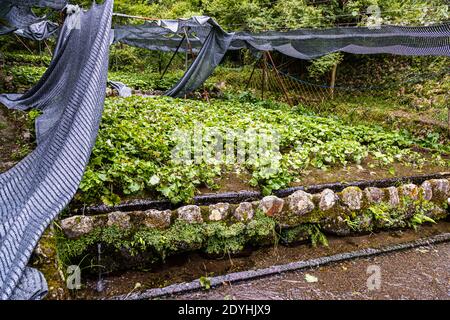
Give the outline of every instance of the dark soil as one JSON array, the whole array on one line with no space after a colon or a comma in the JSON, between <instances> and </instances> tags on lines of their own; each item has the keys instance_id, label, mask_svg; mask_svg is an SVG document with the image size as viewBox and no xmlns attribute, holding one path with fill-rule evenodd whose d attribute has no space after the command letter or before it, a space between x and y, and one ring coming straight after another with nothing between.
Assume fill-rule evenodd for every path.
<instances>
[{"instance_id":1,"label":"dark soil","mask_svg":"<svg viewBox=\"0 0 450 320\"><path fill-rule=\"evenodd\" d=\"M251 300L255 299L282 300L326 299L335 300L362 300L411 299L450 300L450 243L444 243L368 258L357 259L339 263L335 263L305 271L298 271L231 285L226 285L212 290L185 294L175 297L175 299L238 299ZM375 266L380 268L380 286L369 289L367 282L373 271L368 270L369 266ZM317 282L310 283L306 281L306 274L317 277Z\"/></svg>"},{"instance_id":2,"label":"dark soil","mask_svg":"<svg viewBox=\"0 0 450 320\"><path fill-rule=\"evenodd\" d=\"M26 117L25 113L17 111L10 111L0 104L0 173L6 171L12 167L32 150L33 146L32 139L32 134L28 128L26 121Z\"/></svg>"},{"instance_id":3,"label":"dark soil","mask_svg":"<svg viewBox=\"0 0 450 320\"><path fill-rule=\"evenodd\" d=\"M67 298L78 299L90 299L101 298L130 293L138 283L139 290L161 287L176 283L191 281L204 276L222 275L228 273L261 268L288 263L294 261L304 260L367 248L379 248L387 245L407 242L441 233L450 232L450 222L442 222L432 225L424 225L416 231L412 230L385 232L349 237L329 237L329 247L320 246L314 247L308 244L301 244L289 247L277 245L247 252L241 256L229 257L223 257L219 259L211 259L199 253L171 257L163 264L151 267L145 271L130 271L119 274L103 275L102 280L105 287L105 291L98 293L96 289L98 279L84 279L85 289L67 294ZM441 267L448 267L450 261L443 260ZM223 298L225 294L219 291L215 298ZM266 293L270 294L271 290L265 288ZM343 264L352 264L351 260ZM262 278L262 282L268 281ZM361 272L365 274L365 269Z\"/></svg>"}]
</instances>

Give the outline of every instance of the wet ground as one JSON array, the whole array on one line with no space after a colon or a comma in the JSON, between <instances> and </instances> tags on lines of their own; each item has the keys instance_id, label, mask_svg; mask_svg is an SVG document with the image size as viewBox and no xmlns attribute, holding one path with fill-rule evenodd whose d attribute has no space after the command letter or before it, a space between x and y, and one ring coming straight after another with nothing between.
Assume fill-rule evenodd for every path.
<instances>
[{"instance_id":1,"label":"wet ground","mask_svg":"<svg viewBox=\"0 0 450 320\"><path fill-rule=\"evenodd\" d=\"M441 299L450 300L450 243L444 243L362 259L357 259L340 263L336 263L310 270L293 272L233 285L226 285L212 290L181 295L172 298L179 299L274 299L278 300L301 299L331 299L336 300L347 299L429 299L434 300ZM379 275L378 279L374 278Z\"/></svg>"},{"instance_id":2,"label":"wet ground","mask_svg":"<svg viewBox=\"0 0 450 320\"><path fill-rule=\"evenodd\" d=\"M384 232L348 237L329 237L329 247L322 246L314 247L308 244L299 244L295 246L287 247L279 245L248 251L245 255L218 259L209 258L199 253L193 253L170 258L163 264L151 267L145 271L130 271L119 274L102 275L105 290L101 292L96 291L98 280L97 276L84 278L84 289L67 294L66 298L77 299L93 299L104 298L134 292L137 283L140 290L167 286L171 284L191 281L205 276L210 277L240 271L264 268L296 261L305 260L368 248L380 248L388 245L403 243L439 234L450 232L450 222L443 221L437 224L421 226L417 231L411 230ZM341 294L341 298L363 298L364 290L362 280L367 279L366 270L366 265L373 264L370 260L362 259L356 260L354 268L352 261L306 272L319 277L319 282L313 285L320 285L324 287L312 287L308 296L293 296L290 298L333 298L332 294L337 296ZM418 287L407 284L408 278L414 275L411 270L415 270L413 266L423 264L423 269L417 269L419 276L424 272L440 280L438 287L442 289L443 280L436 274L423 271L428 267L432 268L433 272L437 272L447 279L446 286L450 285L449 281L450 253L444 254L450 247L439 250L438 256L430 249L422 255L420 250L414 257L403 256L402 252L394 255L392 264L382 256L373 259L387 264L386 272L401 270L408 275L403 282L405 287ZM252 293L246 296L236 296L236 298L250 299L267 298L267 299L286 298L284 295L298 287L311 286L304 279L304 273L300 272L294 274L267 278L238 285L243 287L239 290L247 290L240 295ZM233 285L204 293L193 293L182 297L188 299L197 297L204 299L211 297L221 299L231 295L231 290L237 286ZM399 291L390 291L386 295L392 294L391 298L398 297ZM401 282L398 277L391 281L393 287ZM336 287L332 287L330 283L336 277ZM255 290L246 289L245 285L252 287L255 282ZM439 293L437 297L444 298L443 294ZM430 297L435 293L428 291ZM447 268L447 273L440 271ZM387 298L380 295L377 298ZM424 254L429 252L430 256ZM317 296L312 295L317 292Z\"/></svg>"}]
</instances>

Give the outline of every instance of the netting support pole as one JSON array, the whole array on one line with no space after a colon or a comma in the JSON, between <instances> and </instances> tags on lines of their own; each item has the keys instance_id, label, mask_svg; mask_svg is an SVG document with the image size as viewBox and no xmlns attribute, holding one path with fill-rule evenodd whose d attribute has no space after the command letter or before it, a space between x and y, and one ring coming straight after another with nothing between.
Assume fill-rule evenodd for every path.
<instances>
[{"instance_id":1,"label":"netting support pole","mask_svg":"<svg viewBox=\"0 0 450 320\"><path fill-rule=\"evenodd\" d=\"M246 85L245 90L248 90L249 87L254 74L255 70L261 59L260 57L254 64L254 67L253 65L252 71Z\"/></svg>"},{"instance_id":2,"label":"netting support pole","mask_svg":"<svg viewBox=\"0 0 450 320\"><path fill-rule=\"evenodd\" d=\"M18 37L16 33L15 35L16 37L19 41L30 53L30 54L34 54L32 50L26 45L26 43L21 40L19 36Z\"/></svg>"},{"instance_id":3,"label":"netting support pole","mask_svg":"<svg viewBox=\"0 0 450 320\"><path fill-rule=\"evenodd\" d=\"M286 97L288 104L292 106L293 104L286 87L277 68L276 67L271 55L269 51L267 51L267 54L273 67L275 71L282 90Z\"/></svg>"},{"instance_id":4,"label":"netting support pole","mask_svg":"<svg viewBox=\"0 0 450 320\"><path fill-rule=\"evenodd\" d=\"M47 40L43 40L46 47L50 55L51 56L52 56L52 52L49 46L46 41Z\"/></svg>"},{"instance_id":5,"label":"netting support pole","mask_svg":"<svg viewBox=\"0 0 450 320\"><path fill-rule=\"evenodd\" d=\"M166 66L163 73L162 74L160 78L160 81L163 78L172 62L174 58L178 52L185 38L185 36L184 34L180 42L175 51L170 60Z\"/></svg>"}]
</instances>

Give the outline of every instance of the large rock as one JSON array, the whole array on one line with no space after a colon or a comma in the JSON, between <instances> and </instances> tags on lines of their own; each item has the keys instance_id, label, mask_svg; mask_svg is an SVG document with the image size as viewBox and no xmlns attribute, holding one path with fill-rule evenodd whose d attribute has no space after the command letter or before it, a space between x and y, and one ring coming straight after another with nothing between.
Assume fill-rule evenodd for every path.
<instances>
[{"instance_id":1,"label":"large rock","mask_svg":"<svg viewBox=\"0 0 450 320\"><path fill-rule=\"evenodd\" d=\"M425 181L421 184L420 191L422 195L423 199L424 200L428 201L432 200L433 196L432 185L429 181Z\"/></svg>"},{"instance_id":2,"label":"large rock","mask_svg":"<svg viewBox=\"0 0 450 320\"><path fill-rule=\"evenodd\" d=\"M199 207L195 205L187 205L189 206L184 206L179 208L177 211L178 215L178 219L179 219L188 223L201 223L204 221L203 220L200 207Z\"/></svg>"},{"instance_id":3,"label":"large rock","mask_svg":"<svg viewBox=\"0 0 450 320\"><path fill-rule=\"evenodd\" d=\"M282 212L284 205L284 200L275 196L265 196L260 202L258 208L268 216L272 216L280 214Z\"/></svg>"},{"instance_id":4,"label":"large rock","mask_svg":"<svg viewBox=\"0 0 450 320\"><path fill-rule=\"evenodd\" d=\"M208 219L211 221L218 221L226 219L229 213L229 209L230 205L227 203L216 203L218 204L210 205L209 208L209 215Z\"/></svg>"},{"instance_id":5,"label":"large rock","mask_svg":"<svg viewBox=\"0 0 450 320\"><path fill-rule=\"evenodd\" d=\"M252 204L248 202L241 202L235 210L234 215L235 218L240 221L245 221L250 220L253 218L254 214L254 212Z\"/></svg>"},{"instance_id":6,"label":"large rock","mask_svg":"<svg viewBox=\"0 0 450 320\"><path fill-rule=\"evenodd\" d=\"M388 202L391 206L395 207L399 205L400 203L399 193L397 188L395 187L390 187L386 189L388 193L388 198L389 196Z\"/></svg>"},{"instance_id":7,"label":"large rock","mask_svg":"<svg viewBox=\"0 0 450 320\"><path fill-rule=\"evenodd\" d=\"M301 190L295 192L288 197L288 201L289 209L292 213L299 215L304 215L314 210L315 206L312 200L312 195Z\"/></svg>"},{"instance_id":8,"label":"large rock","mask_svg":"<svg viewBox=\"0 0 450 320\"><path fill-rule=\"evenodd\" d=\"M169 227L171 223L171 211L169 210L161 211L152 209L144 212L143 223L146 227L151 228L153 228L164 229Z\"/></svg>"},{"instance_id":9,"label":"large rock","mask_svg":"<svg viewBox=\"0 0 450 320\"><path fill-rule=\"evenodd\" d=\"M88 234L93 231L94 227L94 220L91 216L75 216L62 220L60 224L63 232L65 236L71 239L75 239Z\"/></svg>"},{"instance_id":10,"label":"large rock","mask_svg":"<svg viewBox=\"0 0 450 320\"><path fill-rule=\"evenodd\" d=\"M430 185L431 183L433 194L433 200L440 201L445 201L450 195L450 185L448 180L446 179L432 179L434 180L429 180Z\"/></svg>"},{"instance_id":11,"label":"large rock","mask_svg":"<svg viewBox=\"0 0 450 320\"><path fill-rule=\"evenodd\" d=\"M364 192L367 200L369 204L376 203L380 203L383 201L384 197L384 192L382 189L374 187L369 187L364 190Z\"/></svg>"},{"instance_id":12,"label":"large rock","mask_svg":"<svg viewBox=\"0 0 450 320\"><path fill-rule=\"evenodd\" d=\"M125 212L113 212L108 214L108 218L107 225L111 227L112 226L116 226L122 229L127 229L131 227L130 218L129 214Z\"/></svg>"},{"instance_id":13,"label":"large rock","mask_svg":"<svg viewBox=\"0 0 450 320\"><path fill-rule=\"evenodd\" d=\"M357 187L347 187L342 191L341 195L343 203L350 209L353 210L359 210L361 209L363 194L361 189Z\"/></svg>"},{"instance_id":14,"label":"large rock","mask_svg":"<svg viewBox=\"0 0 450 320\"><path fill-rule=\"evenodd\" d=\"M399 187L399 188L401 196L411 199L416 200L418 200L419 196L419 189L417 185L413 184L406 184Z\"/></svg>"},{"instance_id":15,"label":"large rock","mask_svg":"<svg viewBox=\"0 0 450 320\"><path fill-rule=\"evenodd\" d=\"M329 210L335 206L339 198L338 197L331 189L325 189L320 193L319 208L320 210L325 211Z\"/></svg>"}]
</instances>

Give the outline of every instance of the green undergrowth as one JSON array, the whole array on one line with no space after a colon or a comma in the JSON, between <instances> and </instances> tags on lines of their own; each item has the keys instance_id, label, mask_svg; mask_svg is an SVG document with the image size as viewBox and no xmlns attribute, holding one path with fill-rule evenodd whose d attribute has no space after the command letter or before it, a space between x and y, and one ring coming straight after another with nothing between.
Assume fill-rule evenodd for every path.
<instances>
[{"instance_id":1,"label":"green undergrowth","mask_svg":"<svg viewBox=\"0 0 450 320\"><path fill-rule=\"evenodd\" d=\"M306 111L301 107L291 107L282 103L256 100L250 96L230 96L226 99L213 99L208 102L165 97L147 98L134 96L126 99L118 98L107 99L96 144L76 198L77 202L88 203L102 202L111 205L120 202L122 197L135 196L150 196L168 199L175 203L189 202L200 187L217 188L217 179L229 173L244 174L250 177L246 180L250 186L260 188L264 194L283 188L299 178L303 172L309 168L327 169L359 163L371 158L370 166L387 166L395 162L418 168L430 160L412 149L416 145L431 146L403 131L391 131L377 125L348 124L335 117L317 116ZM172 151L181 144L193 147L192 137L199 133L205 137L201 151L208 150L218 141L208 137L209 132L217 132L224 137L230 132L235 132L247 150L258 143L258 136L248 130L271 136L277 132L279 139L279 150L270 149L256 157L246 157L243 162L227 164L223 154L219 157L205 157L193 161L194 157L182 162L174 161ZM430 147L437 153L433 161L440 165L447 165L437 154L447 148L436 143ZM181 139L187 134L187 142ZM237 145L236 139L233 143L236 151Z\"/></svg>"},{"instance_id":2,"label":"green undergrowth","mask_svg":"<svg viewBox=\"0 0 450 320\"><path fill-rule=\"evenodd\" d=\"M307 224L302 224L294 227L281 229L280 239L283 244L288 244L300 242L309 239L311 242L312 246L316 246L320 244L321 245L328 246L328 241L325 235L318 224L314 224L306 223Z\"/></svg>"},{"instance_id":3,"label":"green undergrowth","mask_svg":"<svg viewBox=\"0 0 450 320\"><path fill-rule=\"evenodd\" d=\"M143 71L143 72L136 73L117 71L110 71L108 75L108 79L114 81L119 81L125 84L129 87L133 89L139 90L146 91L156 90L165 91L169 89L174 86L183 75L183 71L170 72L166 74L161 79L161 74L154 72Z\"/></svg>"},{"instance_id":4,"label":"green undergrowth","mask_svg":"<svg viewBox=\"0 0 450 320\"><path fill-rule=\"evenodd\" d=\"M83 262L88 265L94 265L96 256L95 246L100 243L111 251L119 252L125 249L132 257L145 253L149 262L163 261L169 256L180 253L200 250L208 254L216 256L225 256L241 252L248 245L258 246L276 244L278 238L275 221L261 213L257 212L252 220L247 225L241 222L229 223L224 221L196 224L191 224L180 221L175 222L168 229L162 230L151 228L141 228L137 230L123 230L115 226L97 228L87 235L74 240L66 239L60 231L57 237L58 256L64 265Z\"/></svg>"},{"instance_id":5,"label":"green undergrowth","mask_svg":"<svg viewBox=\"0 0 450 320\"><path fill-rule=\"evenodd\" d=\"M38 55L40 54L32 54L25 52L3 52L1 56L5 63L10 65L17 64L35 66L47 66L50 64L52 57L47 54Z\"/></svg>"},{"instance_id":6,"label":"green undergrowth","mask_svg":"<svg viewBox=\"0 0 450 320\"><path fill-rule=\"evenodd\" d=\"M174 86L181 77L184 71L173 71L169 72L162 78L158 72L148 71L137 72L117 71L111 71L107 74L109 80L122 82L126 85L135 90L150 91L156 90L165 91ZM48 67L39 64L35 65L26 63L20 63L20 65L8 65L4 67L4 71L5 77L8 77L9 91L24 91L30 88L37 83Z\"/></svg>"},{"instance_id":7,"label":"green undergrowth","mask_svg":"<svg viewBox=\"0 0 450 320\"><path fill-rule=\"evenodd\" d=\"M344 221L351 230L355 232L369 232L377 230L397 228L410 228L417 229L417 227L426 222L432 223L436 223L436 220L446 217L447 202L440 206L433 202L424 200L420 198L417 200L405 197L400 200L400 206L394 207L387 203L383 202L369 206L361 212L354 212L349 214Z\"/></svg>"}]
</instances>

